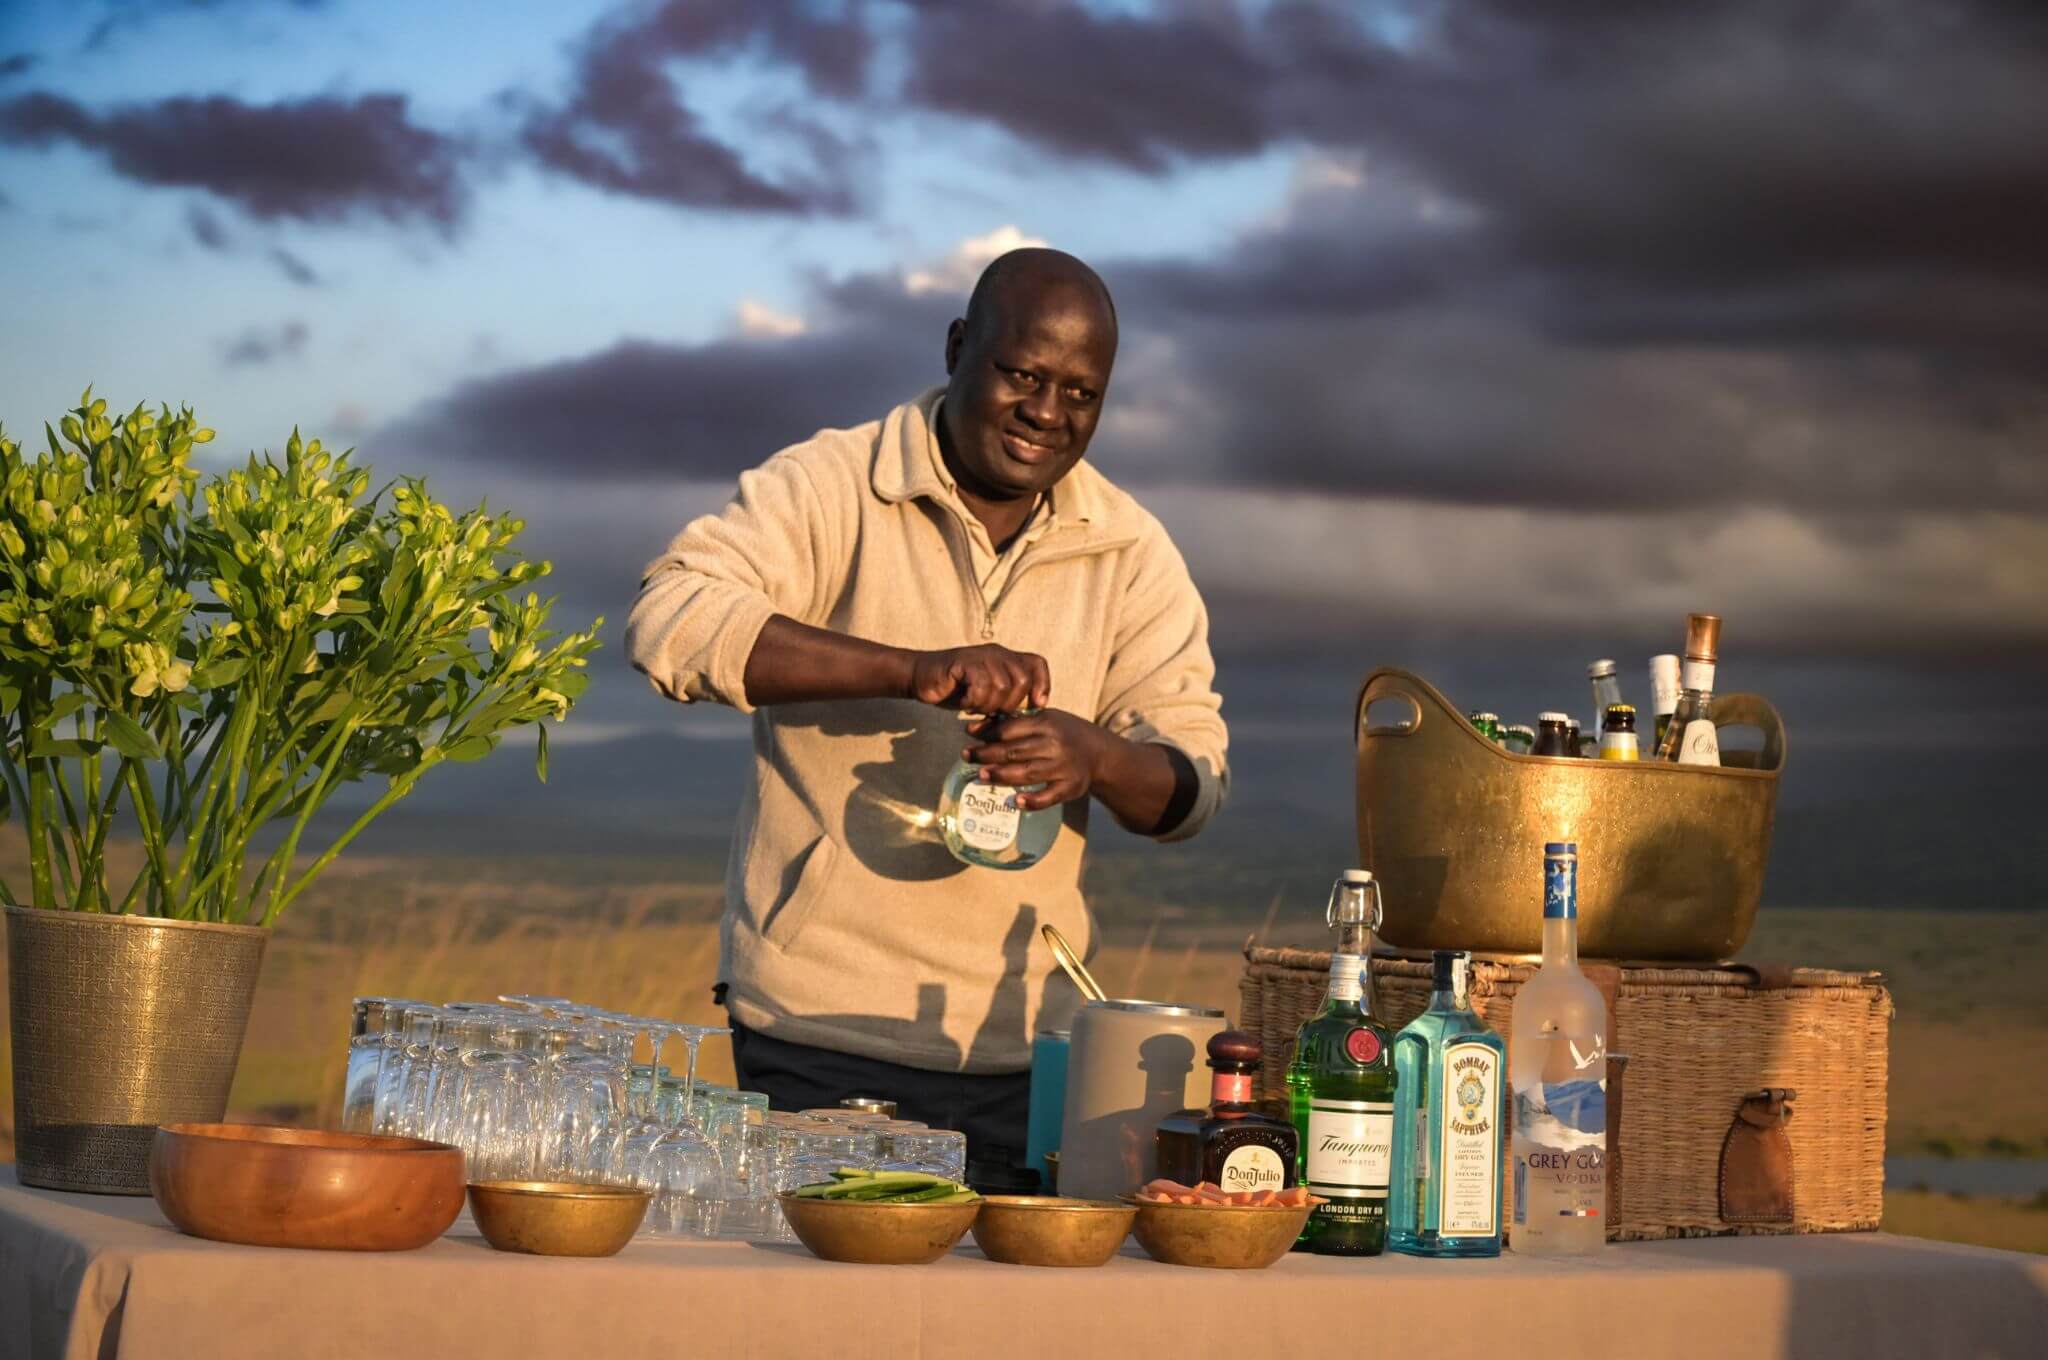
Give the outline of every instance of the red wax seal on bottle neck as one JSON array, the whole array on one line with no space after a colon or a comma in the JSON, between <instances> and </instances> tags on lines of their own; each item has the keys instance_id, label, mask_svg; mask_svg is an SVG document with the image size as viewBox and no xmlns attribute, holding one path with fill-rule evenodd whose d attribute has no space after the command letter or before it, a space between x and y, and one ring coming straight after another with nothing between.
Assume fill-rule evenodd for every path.
<instances>
[{"instance_id":1,"label":"red wax seal on bottle neck","mask_svg":"<svg viewBox=\"0 0 2048 1360\"><path fill-rule=\"evenodd\" d=\"M1376 1034L1368 1028L1353 1028L1346 1037L1345 1044L1348 1055L1356 1062L1362 1065L1369 1065L1377 1059L1383 1049Z\"/></svg>"}]
</instances>

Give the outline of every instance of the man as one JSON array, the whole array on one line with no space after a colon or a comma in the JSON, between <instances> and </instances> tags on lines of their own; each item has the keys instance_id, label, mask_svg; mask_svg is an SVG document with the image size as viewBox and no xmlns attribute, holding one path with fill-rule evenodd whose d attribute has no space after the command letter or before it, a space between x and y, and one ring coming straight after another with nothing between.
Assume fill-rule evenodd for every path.
<instances>
[{"instance_id":1,"label":"man","mask_svg":"<svg viewBox=\"0 0 2048 1360\"><path fill-rule=\"evenodd\" d=\"M822 431L744 475L724 511L692 522L648 569L626 629L629 659L674 700L722 702L753 714L755 773L738 813L721 934L720 977L741 1085L766 1092L778 1108L830 1104L855 1093L897 1099L900 1115L965 1132L978 1180L1022 1160L1031 1039L1037 1028L1066 1024L1077 1001L1039 935L1050 922L1085 952L1094 936L1080 886L1090 796L1127 828L1165 840L1192 836L1223 801L1226 742L1202 602L1162 526L1082 459L1099 420L1115 356L1118 323L1106 286L1084 263L1056 250L1015 250L990 264L945 340L946 386L856 429ZM941 784L963 753L1028 809L1061 806L1064 827L1043 860L1017 873L965 866L947 852L932 822ZM963 729L961 715L996 715Z\"/></svg>"}]
</instances>

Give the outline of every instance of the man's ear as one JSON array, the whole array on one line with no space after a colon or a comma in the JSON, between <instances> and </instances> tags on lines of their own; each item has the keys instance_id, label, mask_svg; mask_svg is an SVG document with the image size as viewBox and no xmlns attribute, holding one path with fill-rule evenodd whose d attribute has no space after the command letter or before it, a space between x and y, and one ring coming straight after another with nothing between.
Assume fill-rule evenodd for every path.
<instances>
[{"instance_id":1,"label":"man's ear","mask_svg":"<svg viewBox=\"0 0 2048 1360\"><path fill-rule=\"evenodd\" d=\"M953 375L964 343L966 331L964 319L955 319L948 326L945 349L945 371L949 377Z\"/></svg>"}]
</instances>

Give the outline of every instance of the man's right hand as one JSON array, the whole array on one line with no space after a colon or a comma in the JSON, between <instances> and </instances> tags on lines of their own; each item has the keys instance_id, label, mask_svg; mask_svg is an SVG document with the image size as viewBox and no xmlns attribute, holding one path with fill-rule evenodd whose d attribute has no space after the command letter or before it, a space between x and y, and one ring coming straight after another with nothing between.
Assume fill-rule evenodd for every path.
<instances>
[{"instance_id":1,"label":"man's right hand","mask_svg":"<svg viewBox=\"0 0 2048 1360\"><path fill-rule=\"evenodd\" d=\"M1014 651L995 643L915 653L908 696L926 703L954 709L990 714L1019 712L1028 708L1044 708L1050 700L1049 664L1039 655Z\"/></svg>"}]
</instances>

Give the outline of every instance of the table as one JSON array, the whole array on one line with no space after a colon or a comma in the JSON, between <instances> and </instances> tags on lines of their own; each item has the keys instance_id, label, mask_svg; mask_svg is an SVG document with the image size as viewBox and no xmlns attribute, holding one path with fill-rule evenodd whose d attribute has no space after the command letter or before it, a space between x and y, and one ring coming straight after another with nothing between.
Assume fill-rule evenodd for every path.
<instances>
[{"instance_id":1,"label":"table","mask_svg":"<svg viewBox=\"0 0 2048 1360\"><path fill-rule=\"evenodd\" d=\"M1133 1244L1102 1270L1039 1270L991 1264L968 1245L930 1268L859 1267L818 1262L798 1247L640 1240L609 1261L554 1260L493 1253L464 1221L419 1253L358 1254L251 1249L192 1239L169 1229L151 1201L62 1194L19 1187L11 1167L0 1167L0 1358L299 1357L588 1360L646 1356L978 1357L1007 1355L1197 1357L1353 1355L1723 1357L2039 1356L2048 1325L2048 1259L1881 1235L1715 1238L1618 1245L1590 1260L1437 1262L1390 1256L1364 1262L1296 1255L1257 1275L1192 1270L1153 1264Z\"/></svg>"}]
</instances>

